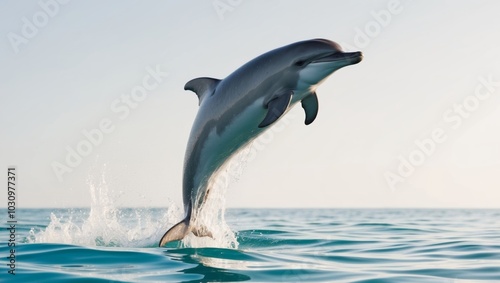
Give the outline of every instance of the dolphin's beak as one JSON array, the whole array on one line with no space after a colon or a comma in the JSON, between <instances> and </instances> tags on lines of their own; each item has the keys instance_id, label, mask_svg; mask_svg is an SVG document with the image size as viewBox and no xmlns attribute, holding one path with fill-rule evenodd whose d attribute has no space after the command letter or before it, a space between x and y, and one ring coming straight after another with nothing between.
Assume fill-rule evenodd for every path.
<instances>
[{"instance_id":1,"label":"dolphin's beak","mask_svg":"<svg viewBox=\"0 0 500 283\"><path fill-rule=\"evenodd\" d=\"M356 64L360 62L362 60L363 56L361 52L357 51L358 52L337 52L315 60L310 63L332 62L339 61L346 61L350 64Z\"/></svg>"}]
</instances>

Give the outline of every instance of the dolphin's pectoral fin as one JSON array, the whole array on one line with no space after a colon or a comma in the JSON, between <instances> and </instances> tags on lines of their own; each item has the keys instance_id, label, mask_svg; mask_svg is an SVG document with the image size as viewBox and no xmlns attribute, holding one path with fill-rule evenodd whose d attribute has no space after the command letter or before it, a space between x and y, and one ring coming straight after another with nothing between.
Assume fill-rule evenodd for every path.
<instances>
[{"instance_id":1,"label":"dolphin's pectoral fin","mask_svg":"<svg viewBox=\"0 0 500 283\"><path fill-rule=\"evenodd\" d=\"M183 239L189 233L191 229L189 226L189 219L186 218L175 225L167 231L161 239L159 245L161 247L165 245L165 244L169 242Z\"/></svg>"},{"instance_id":2,"label":"dolphin's pectoral fin","mask_svg":"<svg viewBox=\"0 0 500 283\"><path fill-rule=\"evenodd\" d=\"M287 108L290 102L293 92L294 91L288 91L288 92L278 95L267 103L266 107L268 110L267 114L263 121L259 124L258 128L263 128L270 125L283 115Z\"/></svg>"},{"instance_id":3,"label":"dolphin's pectoral fin","mask_svg":"<svg viewBox=\"0 0 500 283\"><path fill-rule=\"evenodd\" d=\"M312 92L312 93L306 96L301 102L301 103L306 115L305 122L306 126L307 125L311 124L315 119L317 117L318 111L319 106L317 96L315 92Z\"/></svg>"},{"instance_id":4,"label":"dolphin's pectoral fin","mask_svg":"<svg viewBox=\"0 0 500 283\"><path fill-rule=\"evenodd\" d=\"M201 105L203 99L213 93L218 84L221 80L212 78L204 77L199 77L201 78L196 78L189 81L185 84L184 89L186 90L190 90L196 93L199 99L199 105Z\"/></svg>"}]
</instances>

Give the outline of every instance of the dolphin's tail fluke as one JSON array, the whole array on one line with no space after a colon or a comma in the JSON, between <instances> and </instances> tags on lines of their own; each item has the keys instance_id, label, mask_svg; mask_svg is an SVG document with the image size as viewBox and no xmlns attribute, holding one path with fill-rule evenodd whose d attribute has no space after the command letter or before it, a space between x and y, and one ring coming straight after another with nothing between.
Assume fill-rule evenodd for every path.
<instances>
[{"instance_id":1,"label":"dolphin's tail fluke","mask_svg":"<svg viewBox=\"0 0 500 283\"><path fill-rule=\"evenodd\" d=\"M190 221L189 217L187 217L181 221L168 230L163 236L160 241L159 246L161 247L165 245L165 244L169 242L183 239L185 236L191 232Z\"/></svg>"},{"instance_id":2,"label":"dolphin's tail fluke","mask_svg":"<svg viewBox=\"0 0 500 283\"><path fill-rule=\"evenodd\" d=\"M160 240L159 247L163 246L169 242L179 240L181 240L191 232L198 237L209 237L213 238L212 233L204 226L194 227L190 225L190 216L187 217L175 225L166 232Z\"/></svg>"}]
</instances>

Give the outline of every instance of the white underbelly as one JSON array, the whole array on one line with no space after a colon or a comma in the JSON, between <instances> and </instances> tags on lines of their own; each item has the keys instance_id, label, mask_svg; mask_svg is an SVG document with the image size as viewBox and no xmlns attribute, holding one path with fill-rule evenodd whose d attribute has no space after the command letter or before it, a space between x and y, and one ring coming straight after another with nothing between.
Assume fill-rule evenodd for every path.
<instances>
[{"instance_id":1,"label":"white underbelly","mask_svg":"<svg viewBox=\"0 0 500 283\"><path fill-rule=\"evenodd\" d=\"M195 184L200 184L205 181L209 180L213 173L223 166L226 161L230 159L232 155L236 153L246 145L272 126L258 129L258 126L265 117L268 111L263 107L264 97L255 101L247 107L226 126L224 131L219 135L215 126L211 131L207 138L199 160L198 169L195 178ZM282 116L282 117L298 102L303 99L306 95L310 93L310 89L294 91L291 102L288 108Z\"/></svg>"}]
</instances>

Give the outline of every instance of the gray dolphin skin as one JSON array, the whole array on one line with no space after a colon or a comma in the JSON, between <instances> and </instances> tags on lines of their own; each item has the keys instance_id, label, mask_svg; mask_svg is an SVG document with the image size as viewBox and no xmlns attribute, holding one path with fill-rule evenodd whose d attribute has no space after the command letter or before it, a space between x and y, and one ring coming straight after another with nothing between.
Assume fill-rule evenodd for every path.
<instances>
[{"instance_id":1,"label":"gray dolphin skin","mask_svg":"<svg viewBox=\"0 0 500 283\"><path fill-rule=\"evenodd\" d=\"M314 121L318 113L318 99L316 95L316 88L321 82L335 71L343 67L359 63L362 59L362 52L343 52L337 43L324 39L312 39L291 44L268 52L250 61L222 80L206 77L196 78L186 83L184 89L195 92L199 99L199 109L190 134L185 156L183 182L183 199L185 218L167 231L159 242L160 247L169 242L182 239L191 232L197 236L212 236L204 227L194 227L197 215L209 192L209 182L232 156L266 130L284 115L296 104L300 101L305 113L305 124L309 125Z\"/></svg>"}]
</instances>

